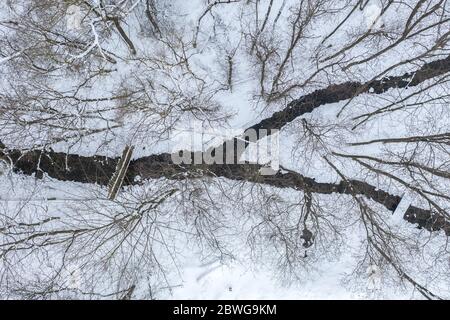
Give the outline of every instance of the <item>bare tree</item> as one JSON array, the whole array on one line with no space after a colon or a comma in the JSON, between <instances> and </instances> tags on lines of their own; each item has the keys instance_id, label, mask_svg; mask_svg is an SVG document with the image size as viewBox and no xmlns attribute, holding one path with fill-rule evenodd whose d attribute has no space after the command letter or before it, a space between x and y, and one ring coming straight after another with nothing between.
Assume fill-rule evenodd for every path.
<instances>
[{"instance_id":1,"label":"bare tree","mask_svg":"<svg viewBox=\"0 0 450 320\"><path fill-rule=\"evenodd\" d=\"M404 284L428 299L446 298L450 294L440 286L448 280L448 239L450 235L449 86L450 63L449 42L449 3L445 0L390 1L350 0L342 1L300 0L203 1L194 15L181 14L181 3L157 0L38 1L21 0L0 5L0 179L24 191L19 199L0 194L0 297L24 298L153 299L167 296L177 286L186 247L225 263L234 259L234 249L247 250L251 259L275 267L280 278L302 280L321 259L336 259L351 247L358 252L352 281L359 282L373 265L382 270L391 284ZM196 121L209 129L226 128L236 112L228 106L249 100L256 115L247 129L259 132L253 139L243 135L227 136L205 151L183 146L178 151L161 148L182 126ZM235 150L241 140L248 147L271 135L281 129L281 138L291 142L282 152L293 160L267 176L261 173L266 166L260 163L176 163L173 158L181 153L189 160L201 159L208 153ZM124 145L136 151L125 172L116 173ZM107 188L113 175L123 179L118 197L108 197ZM50 189L69 189L72 197L62 197L53 195ZM69 8L76 10L75 26L66 22ZM406 224L401 226L394 219L397 215Z\"/></svg>"}]
</instances>

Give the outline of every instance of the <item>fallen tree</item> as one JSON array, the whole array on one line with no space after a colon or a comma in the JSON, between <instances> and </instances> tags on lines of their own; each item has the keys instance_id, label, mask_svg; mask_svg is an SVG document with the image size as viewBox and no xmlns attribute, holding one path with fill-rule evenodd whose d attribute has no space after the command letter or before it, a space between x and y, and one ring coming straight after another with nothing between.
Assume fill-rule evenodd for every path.
<instances>
[{"instance_id":1,"label":"fallen tree","mask_svg":"<svg viewBox=\"0 0 450 320\"><path fill-rule=\"evenodd\" d=\"M156 179L160 178L175 179L183 179L203 177L222 177L233 180L244 181L269 185L279 188L291 188L308 192L323 194L329 194L333 193L362 195L382 205L391 211L395 211L401 200L399 196L390 194L365 182L357 180L340 181L339 183L320 183L310 178L293 171L279 171L272 175L266 176L259 173L261 166L253 164L240 164L228 165L218 164L206 165L173 164L172 154L164 153L140 158L131 161L123 184L131 185L139 182L138 177L142 179ZM301 116L312 111L320 106L352 98L362 93L377 94L383 93L393 88L401 88L412 87L434 77L447 73L450 69L450 56L444 59L428 62L415 72L407 73L401 76L387 77L365 83L350 82L331 86L313 92L293 101L284 109L248 128L254 130L267 129L267 134L271 134L271 129L280 129L288 123ZM57 180L107 185L114 173L120 158L113 158L96 155L89 157L43 150L36 150L24 151L15 149L11 150L0 144L0 158L10 163L14 171L39 177L44 173ZM443 230L448 237L450 233L450 221L442 214L426 209L410 206L404 214L404 219L409 222L431 231ZM237 142L240 137L236 137L233 144L236 148ZM190 153L191 160L195 157L195 153ZM257 139L264 138L260 134Z\"/></svg>"}]
</instances>

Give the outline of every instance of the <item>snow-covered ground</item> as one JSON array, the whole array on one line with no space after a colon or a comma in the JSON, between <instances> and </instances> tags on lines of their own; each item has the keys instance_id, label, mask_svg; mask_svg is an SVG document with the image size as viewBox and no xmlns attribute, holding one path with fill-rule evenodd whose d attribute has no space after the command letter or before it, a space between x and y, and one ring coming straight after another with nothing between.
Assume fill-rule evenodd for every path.
<instances>
[{"instance_id":1,"label":"snow-covered ground","mask_svg":"<svg viewBox=\"0 0 450 320\"><path fill-rule=\"evenodd\" d=\"M286 106L289 101L332 84L350 81L366 81L386 75L398 75L418 69L417 61L400 64L384 73L391 66L424 53L434 43L436 34L428 31L418 39L408 38L387 50L379 58L344 69L339 66L348 61L361 61L390 43L389 37L363 41L328 61L319 61L316 56L329 57L341 50L358 34L371 28L378 33L394 32L409 12L399 4L380 18L381 2L373 0L362 10L357 10L341 29L321 43L347 15L349 10L340 11L344 1L327 1L327 11L308 27L284 75L283 88L296 83L305 83L288 92L285 98L267 102L261 94L261 82L268 88L282 59L278 53L264 81L259 81L260 67L254 55L249 55L249 32L254 29L254 2L240 1L215 6L203 16L211 1L177 1L159 2L162 22L167 20L167 42L159 42L147 34L139 19L143 12L130 11L125 29L135 43L137 55L132 56L117 33L96 34L95 27L86 29L82 39L101 36L106 38L89 49L94 52L101 45L117 62L111 65L101 59L86 65L93 70L98 67L104 72L87 81L88 85L76 89L85 79L65 65L66 61L82 60L92 52L74 57L72 48L56 47L62 68L56 67L51 76L25 70L27 47L40 46L20 38L14 45L24 51L0 50L0 141L11 149L48 149L87 156L98 155L119 157L125 145L136 145L133 159L186 148L186 139L208 137L208 144L190 146L193 151L217 145ZM16 281L0 288L0 297L15 297L28 292L7 292L8 287L29 287L37 291L50 274L73 290L60 295L65 298L80 298L78 290L101 292L96 298L108 297L109 292L122 292L131 283L141 283L134 293L138 298L177 299L419 299L424 297L383 261L379 268L368 258L366 233L356 204L349 195L315 195L314 199L323 211L320 216L323 229L313 247L296 252L294 262L276 227L291 233L303 204L303 192L209 178L187 181L154 180L122 189L115 201L107 200L107 188L102 186L58 181L45 175L42 180L15 172L4 162L0 161L0 231L7 226L21 230L21 224L52 219L51 223L35 226L33 232L51 233L52 229L88 228L106 225L118 217L134 221L145 200L170 193L172 201L164 201L131 236L118 245L108 241L116 229L86 237L86 244L75 243L73 248L53 246L48 252L38 250L29 255L18 251L14 257L20 264L12 267L7 260L0 262L0 277L5 273ZM399 160L399 153L427 162L431 152L434 167L448 173L448 149L417 150L405 145L370 144L354 146L350 143L386 138L446 133L450 125L448 102L449 84L444 78L438 86L434 78L409 89L394 89L382 94L366 93L344 101L324 105L284 126L279 135L279 165L322 182L340 182L341 176L364 181L404 198L394 213L375 203L370 204L386 224L409 242L399 254L419 283L450 298L450 281L447 276L450 263L445 234L420 230L402 219L409 205L428 206L428 202L396 180L372 173L351 161L332 153L354 154ZM275 48L284 53L289 45L292 16L298 0L274 1L269 18L271 31L264 34ZM425 173L419 180L445 195L432 200L444 210L450 210L448 178ZM24 9L18 4L13 14L4 3L0 3L0 39L13 37L6 21ZM395 112L383 113L352 129L359 122L353 118L390 104L401 109ZM379 166L419 188L410 172L401 166ZM227 88L228 66L225 56L234 54L232 88ZM27 84L32 78L38 84L28 87L30 99L23 99L17 83ZM304 123L316 128L320 134L320 143L307 135ZM269 1L260 1L258 24L262 23ZM12 100L28 111L3 109ZM49 88L62 95L37 95ZM64 113L64 118L53 121L54 110ZM340 175L323 157L328 156L340 170ZM437 57L448 54L448 44L444 44ZM77 251L79 260L69 258L71 250ZM201 111L190 113L183 110L193 106ZM427 19L447 19L448 13ZM130 98L116 97L134 91ZM2 242L16 241L14 234ZM95 255L89 246L99 246ZM181 61L189 59L188 69ZM116 232L127 232L126 225Z\"/></svg>"}]
</instances>

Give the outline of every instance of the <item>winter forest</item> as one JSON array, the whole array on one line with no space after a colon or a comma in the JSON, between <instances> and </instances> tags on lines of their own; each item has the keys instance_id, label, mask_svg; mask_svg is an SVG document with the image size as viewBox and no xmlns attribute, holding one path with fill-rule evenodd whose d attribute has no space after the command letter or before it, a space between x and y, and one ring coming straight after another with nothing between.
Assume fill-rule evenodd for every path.
<instances>
[{"instance_id":1,"label":"winter forest","mask_svg":"<svg viewBox=\"0 0 450 320\"><path fill-rule=\"evenodd\" d=\"M0 0L0 299L120 299L450 299L450 0Z\"/></svg>"}]
</instances>

